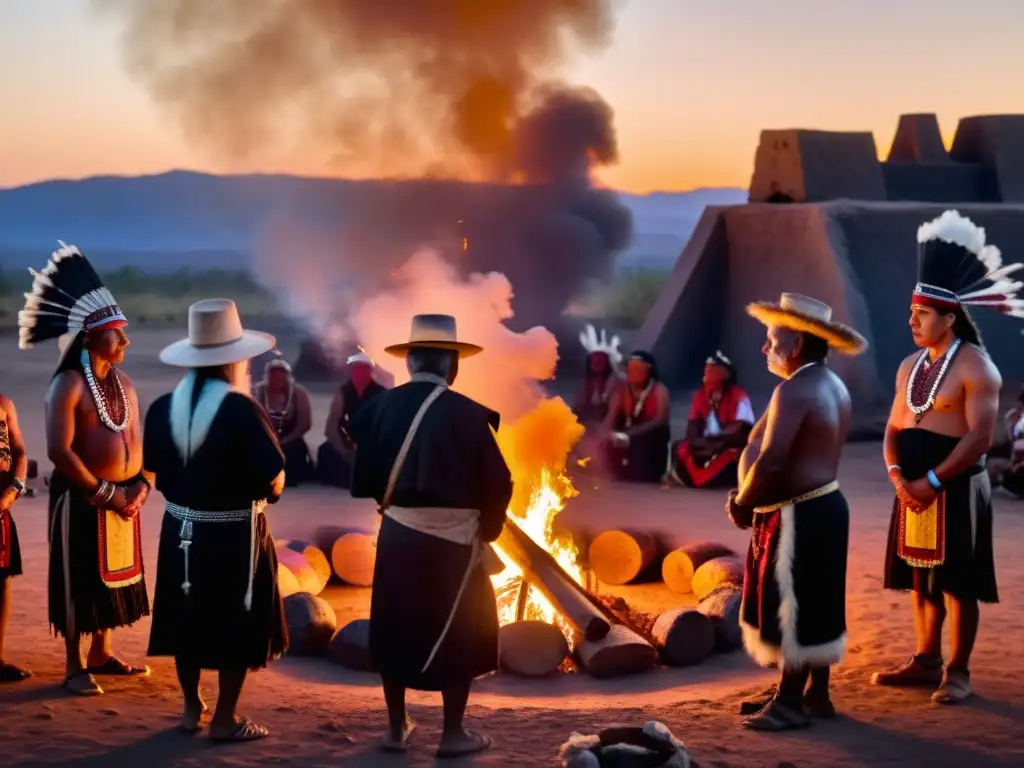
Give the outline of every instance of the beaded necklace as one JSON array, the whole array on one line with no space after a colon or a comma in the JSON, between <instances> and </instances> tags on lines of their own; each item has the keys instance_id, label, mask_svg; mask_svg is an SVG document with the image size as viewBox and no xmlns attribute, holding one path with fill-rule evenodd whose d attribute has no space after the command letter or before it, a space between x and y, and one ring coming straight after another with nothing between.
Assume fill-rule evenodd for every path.
<instances>
[{"instance_id":1,"label":"beaded necklace","mask_svg":"<svg viewBox=\"0 0 1024 768\"><path fill-rule=\"evenodd\" d=\"M280 435L285 419L290 411L294 390L294 384L289 380L286 398L283 408L279 410L272 408L270 404L270 395L269 386L265 383L263 389L263 403L276 432Z\"/></svg>"},{"instance_id":2,"label":"beaded necklace","mask_svg":"<svg viewBox=\"0 0 1024 768\"><path fill-rule=\"evenodd\" d=\"M957 338L950 346L941 358L933 362L925 364L928 357L928 350L924 350L915 364L908 379L906 393L906 401L909 408L915 415L915 423L919 423L927 412L933 407L936 395L942 383L955 355L961 344L961 340Z\"/></svg>"},{"instance_id":3,"label":"beaded necklace","mask_svg":"<svg viewBox=\"0 0 1024 768\"><path fill-rule=\"evenodd\" d=\"M112 365L107 376L101 380L97 380L93 371L88 351L83 349L81 359L84 375L101 422L109 430L122 435L125 452L125 468L129 465L129 446L125 432L130 422L130 409L125 391L121 383L116 369Z\"/></svg>"}]
</instances>

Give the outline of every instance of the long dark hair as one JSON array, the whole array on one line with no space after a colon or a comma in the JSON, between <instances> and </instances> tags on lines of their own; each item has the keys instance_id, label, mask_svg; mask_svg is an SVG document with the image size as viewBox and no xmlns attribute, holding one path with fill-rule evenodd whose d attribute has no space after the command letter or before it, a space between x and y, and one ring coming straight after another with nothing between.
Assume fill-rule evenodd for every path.
<instances>
[{"instance_id":1,"label":"long dark hair","mask_svg":"<svg viewBox=\"0 0 1024 768\"><path fill-rule=\"evenodd\" d=\"M959 304L953 314L955 318L952 328L955 335L959 338L984 350L985 349L980 332L970 316L966 307Z\"/></svg>"},{"instance_id":2,"label":"long dark hair","mask_svg":"<svg viewBox=\"0 0 1024 768\"><path fill-rule=\"evenodd\" d=\"M230 365L212 366L198 368L194 370L195 381L191 401L191 408L194 412L207 381L218 380L230 383Z\"/></svg>"},{"instance_id":3,"label":"long dark hair","mask_svg":"<svg viewBox=\"0 0 1024 768\"><path fill-rule=\"evenodd\" d=\"M69 345L63 356L60 360L56 369L52 377L54 379L66 371L74 371L84 375L84 370L81 359L83 350L85 349L85 343L86 331L79 331Z\"/></svg>"}]
</instances>

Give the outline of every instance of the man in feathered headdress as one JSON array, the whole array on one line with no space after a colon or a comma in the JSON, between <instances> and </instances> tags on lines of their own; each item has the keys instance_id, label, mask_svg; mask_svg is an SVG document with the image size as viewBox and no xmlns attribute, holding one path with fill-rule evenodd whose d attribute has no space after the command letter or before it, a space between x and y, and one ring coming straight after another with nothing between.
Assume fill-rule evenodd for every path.
<instances>
[{"instance_id":1,"label":"man in feathered headdress","mask_svg":"<svg viewBox=\"0 0 1024 768\"><path fill-rule=\"evenodd\" d=\"M915 655L903 667L874 675L875 684L936 688L932 698L939 703L956 703L971 696L969 661L978 628L980 602L998 602L993 555L991 485L984 465L997 422L1001 376L986 352L966 306L982 306L1022 318L1024 304L1015 295L1022 284L1006 278L1024 265L1003 265L999 249L986 243L984 230L955 211L948 211L918 229L918 280L912 295L909 323L915 345L923 350L906 358L898 370L894 403L886 430L883 450L889 477L896 491L886 560L885 587L912 591L916 633ZM941 630L947 612L951 618L951 659L944 671L941 651Z\"/></svg>"},{"instance_id":2,"label":"man in feathered headdress","mask_svg":"<svg viewBox=\"0 0 1024 768\"><path fill-rule=\"evenodd\" d=\"M141 530L138 515L152 483L142 471L142 433L137 396L131 380L114 366L122 362L128 342L125 316L86 258L73 246L61 245L41 273L30 269L35 281L19 319L21 349L59 338L64 346L46 398L47 453L55 467L49 486L49 620L56 633L63 636L67 647L65 688L80 695L96 695L104 692L92 675L131 676L149 674L149 667L136 667L119 660L111 650L110 630L132 624L150 613L141 550ZM83 663L79 641L82 634L92 634L92 645Z\"/></svg>"},{"instance_id":3,"label":"man in feathered headdress","mask_svg":"<svg viewBox=\"0 0 1024 768\"><path fill-rule=\"evenodd\" d=\"M599 336L593 325L588 324L580 336L581 343L587 353L584 378L575 396L573 410L579 421L585 425L599 425L606 417L612 398L623 382L618 373L618 367L623 357L619 347L619 336L614 336L609 341L606 331L602 330Z\"/></svg>"}]
</instances>

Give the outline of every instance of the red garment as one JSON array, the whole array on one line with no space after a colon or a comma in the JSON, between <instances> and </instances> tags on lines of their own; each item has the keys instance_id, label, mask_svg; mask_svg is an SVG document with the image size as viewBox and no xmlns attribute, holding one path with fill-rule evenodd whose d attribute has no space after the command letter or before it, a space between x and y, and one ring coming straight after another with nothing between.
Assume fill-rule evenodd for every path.
<instances>
[{"instance_id":1,"label":"red garment","mask_svg":"<svg viewBox=\"0 0 1024 768\"><path fill-rule=\"evenodd\" d=\"M373 373L373 367L364 363L353 363L349 365L349 379L358 393L362 395L372 379Z\"/></svg>"},{"instance_id":2,"label":"red garment","mask_svg":"<svg viewBox=\"0 0 1024 768\"><path fill-rule=\"evenodd\" d=\"M703 466L697 464L692 455L689 443L684 440L676 444L677 476L687 485L699 488L708 485L722 473L737 463L742 452L741 448L728 448L712 458ZM714 413L721 428L737 420L739 405L749 398L742 389L734 385L724 392ZM705 425L712 412L711 401L706 389L702 387L694 396L689 416L690 422L699 422Z\"/></svg>"},{"instance_id":3,"label":"red garment","mask_svg":"<svg viewBox=\"0 0 1024 768\"><path fill-rule=\"evenodd\" d=\"M748 395L739 387L734 385L722 394L716 413L716 418L722 427L737 420L737 411L740 404L743 400L749 400ZM698 420L706 422L712 410L710 398L706 389L702 387L694 395L689 416L691 422Z\"/></svg>"},{"instance_id":4,"label":"red garment","mask_svg":"<svg viewBox=\"0 0 1024 768\"><path fill-rule=\"evenodd\" d=\"M633 425L646 422L656 417L658 410L658 402L653 388L647 397L639 414L634 413L642 393L635 393L631 387L625 386L622 393L623 401L623 414Z\"/></svg>"}]
</instances>

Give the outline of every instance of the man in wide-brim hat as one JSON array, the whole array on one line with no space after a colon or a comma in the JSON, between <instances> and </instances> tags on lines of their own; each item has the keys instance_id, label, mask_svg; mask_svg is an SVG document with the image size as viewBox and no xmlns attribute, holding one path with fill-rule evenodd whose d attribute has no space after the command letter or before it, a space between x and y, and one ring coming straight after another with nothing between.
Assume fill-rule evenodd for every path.
<instances>
[{"instance_id":1,"label":"man in wide-brim hat","mask_svg":"<svg viewBox=\"0 0 1024 768\"><path fill-rule=\"evenodd\" d=\"M832 308L810 297L786 293L778 303L760 302L747 306L748 313L768 326L764 351L770 371L784 380L774 391L768 412L756 424L738 465L739 489L730 493L727 511L738 526L753 529L747 557L740 620L746 651L762 665L777 665L782 671L779 687L763 700L746 704L747 711L757 710L744 724L755 730L785 730L809 725L808 713L826 718L835 715L828 691L829 666L842 660L846 644L845 595L849 513L836 479L842 446L847 437L851 419L850 397L841 379L825 364L830 348L850 355L862 353L868 344L856 331L832 320Z\"/></svg>"},{"instance_id":2,"label":"man in wide-brim hat","mask_svg":"<svg viewBox=\"0 0 1024 768\"><path fill-rule=\"evenodd\" d=\"M387 751L405 751L414 728L405 711L405 689L441 691L444 702L444 726L437 756L452 757L486 750L491 744L489 737L466 730L462 722L473 678L497 669L498 622L494 591L484 565L489 546L501 533L512 492L511 475L493 435L499 424L499 414L452 390L461 359L482 352L481 347L458 340L455 318L447 315L415 315L408 341L387 347L385 352L405 359L412 381L374 396L351 417L348 430L356 446L351 493L356 497L374 497L382 513L373 583L370 624L370 655L374 669L381 674L390 723L381 746Z\"/></svg>"},{"instance_id":3,"label":"man in wide-brim hat","mask_svg":"<svg viewBox=\"0 0 1024 768\"><path fill-rule=\"evenodd\" d=\"M144 438L144 466L167 501L160 536L149 655L174 657L184 701L181 729L194 733L205 725L207 709L199 688L201 670L219 671L219 697L208 729L211 739L222 741L249 741L266 737L268 729L236 714L236 706L248 671L263 668L286 651L287 631L277 580L277 561L265 506L278 500L284 484L285 458L265 409L250 396L249 360L274 348L273 336L243 329L234 301L212 298L190 306L187 337L161 350L160 361L183 370L184 376L173 391L156 399L147 413Z\"/></svg>"}]
</instances>

